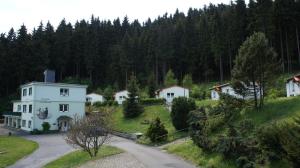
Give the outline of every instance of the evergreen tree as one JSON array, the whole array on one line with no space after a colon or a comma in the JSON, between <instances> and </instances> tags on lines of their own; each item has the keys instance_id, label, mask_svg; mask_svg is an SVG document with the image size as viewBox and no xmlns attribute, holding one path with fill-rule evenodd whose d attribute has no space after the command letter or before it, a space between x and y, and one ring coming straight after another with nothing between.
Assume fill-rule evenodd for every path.
<instances>
[{"instance_id":1,"label":"evergreen tree","mask_svg":"<svg viewBox=\"0 0 300 168\"><path fill-rule=\"evenodd\" d=\"M139 97L138 93L139 93L138 85L136 77L133 75L132 74L128 83L128 89L127 87L129 94L128 92L128 97L123 106L124 107L123 111L125 119L126 118L134 118L138 116L142 113L144 109L143 108L140 104Z\"/></svg>"},{"instance_id":2,"label":"evergreen tree","mask_svg":"<svg viewBox=\"0 0 300 168\"><path fill-rule=\"evenodd\" d=\"M263 106L263 102L264 96L262 95L266 94L266 83L271 81L270 80L274 77L274 73L277 67L277 63L276 59L277 55L272 47L270 47L268 41L263 33L255 33L247 39L240 48L238 55L235 60L235 64L232 72L233 76L233 80L242 81L249 84L249 83L253 85L257 83L259 84L259 87L254 87L253 96L254 94L255 106L257 108ZM258 105L257 92L264 93L259 96L260 101Z\"/></svg>"},{"instance_id":3,"label":"evergreen tree","mask_svg":"<svg viewBox=\"0 0 300 168\"><path fill-rule=\"evenodd\" d=\"M183 86L189 89L192 89L193 83L192 76L188 74L187 73L184 77L182 82Z\"/></svg>"},{"instance_id":4,"label":"evergreen tree","mask_svg":"<svg viewBox=\"0 0 300 168\"><path fill-rule=\"evenodd\" d=\"M167 72L167 73L165 77L164 84L165 87L168 87L173 85L177 85L178 82L177 79L176 79L174 74L171 69Z\"/></svg>"},{"instance_id":5,"label":"evergreen tree","mask_svg":"<svg viewBox=\"0 0 300 168\"><path fill-rule=\"evenodd\" d=\"M149 75L148 84L148 94L150 98L155 98L155 94L156 88L155 80L154 73L151 73L150 77Z\"/></svg>"}]
</instances>

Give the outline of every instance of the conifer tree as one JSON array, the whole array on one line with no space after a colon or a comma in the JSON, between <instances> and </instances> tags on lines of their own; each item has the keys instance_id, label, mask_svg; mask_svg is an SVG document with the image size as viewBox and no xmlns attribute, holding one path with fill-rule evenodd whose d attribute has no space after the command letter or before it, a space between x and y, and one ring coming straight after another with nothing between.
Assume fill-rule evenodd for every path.
<instances>
[{"instance_id":1,"label":"conifer tree","mask_svg":"<svg viewBox=\"0 0 300 168\"><path fill-rule=\"evenodd\" d=\"M176 79L174 74L172 70L170 69L167 73L165 77L164 84L165 87L168 87L173 85L177 85L178 82L177 79Z\"/></svg>"}]
</instances>

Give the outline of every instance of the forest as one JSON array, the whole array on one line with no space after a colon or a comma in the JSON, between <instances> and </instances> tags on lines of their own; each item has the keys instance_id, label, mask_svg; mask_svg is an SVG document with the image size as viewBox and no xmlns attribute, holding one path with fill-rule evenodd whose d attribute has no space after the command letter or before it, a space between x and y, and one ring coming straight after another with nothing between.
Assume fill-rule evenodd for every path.
<instances>
[{"instance_id":1,"label":"forest","mask_svg":"<svg viewBox=\"0 0 300 168\"><path fill-rule=\"evenodd\" d=\"M172 70L180 83L184 75L190 74L196 83L214 81L222 82L231 78L231 71L234 65L234 61L240 46L247 38L255 32L264 32L271 46L275 49L280 67L281 73L291 73L300 69L299 29L300 25L300 0L250 0L248 5L244 0L236 0L228 5L222 4L215 5L211 4L202 8L190 8L186 14L177 10L174 14L165 13L155 19L142 22L135 20L130 22L128 17L120 18L113 20L102 20L98 17L92 15L89 20L79 20L73 25L63 18L57 28L53 27L50 22L40 24L31 33L27 30L26 25L22 25L18 30L11 29L6 33L2 33L0 37L0 97L5 97L16 92L20 84L32 81L43 81L43 70L48 69L55 70L57 81L62 81L68 77L90 81L92 86L99 87L114 86L115 89L124 89L130 75L135 74L141 86L146 86L149 76L154 73L156 85L161 85L168 70Z\"/></svg>"}]
</instances>

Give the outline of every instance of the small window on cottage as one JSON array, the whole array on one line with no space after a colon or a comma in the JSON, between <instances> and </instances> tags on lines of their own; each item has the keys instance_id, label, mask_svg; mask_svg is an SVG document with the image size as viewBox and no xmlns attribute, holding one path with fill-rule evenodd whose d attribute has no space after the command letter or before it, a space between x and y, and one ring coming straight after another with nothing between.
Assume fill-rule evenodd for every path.
<instances>
[{"instance_id":1,"label":"small window on cottage","mask_svg":"<svg viewBox=\"0 0 300 168\"><path fill-rule=\"evenodd\" d=\"M23 105L23 113L26 113L27 109L27 106L25 105Z\"/></svg>"},{"instance_id":2,"label":"small window on cottage","mask_svg":"<svg viewBox=\"0 0 300 168\"><path fill-rule=\"evenodd\" d=\"M292 84L292 92L296 91L295 90L295 86L293 82Z\"/></svg>"},{"instance_id":3,"label":"small window on cottage","mask_svg":"<svg viewBox=\"0 0 300 168\"><path fill-rule=\"evenodd\" d=\"M119 99L122 99L123 97L124 96L119 96Z\"/></svg>"},{"instance_id":4,"label":"small window on cottage","mask_svg":"<svg viewBox=\"0 0 300 168\"><path fill-rule=\"evenodd\" d=\"M20 112L21 112L21 105L18 105L17 107L17 111Z\"/></svg>"},{"instance_id":5,"label":"small window on cottage","mask_svg":"<svg viewBox=\"0 0 300 168\"><path fill-rule=\"evenodd\" d=\"M69 105L67 104L60 104L59 107L60 112L68 112L69 110Z\"/></svg>"},{"instance_id":6,"label":"small window on cottage","mask_svg":"<svg viewBox=\"0 0 300 168\"><path fill-rule=\"evenodd\" d=\"M213 98L217 97L216 96L216 93L214 91L213 93Z\"/></svg>"},{"instance_id":7,"label":"small window on cottage","mask_svg":"<svg viewBox=\"0 0 300 168\"><path fill-rule=\"evenodd\" d=\"M169 98L170 97L170 93L167 93L167 98Z\"/></svg>"},{"instance_id":8,"label":"small window on cottage","mask_svg":"<svg viewBox=\"0 0 300 168\"><path fill-rule=\"evenodd\" d=\"M174 93L171 93L171 97L174 97Z\"/></svg>"},{"instance_id":9,"label":"small window on cottage","mask_svg":"<svg viewBox=\"0 0 300 168\"><path fill-rule=\"evenodd\" d=\"M229 89L226 89L226 93L229 93Z\"/></svg>"},{"instance_id":10,"label":"small window on cottage","mask_svg":"<svg viewBox=\"0 0 300 168\"><path fill-rule=\"evenodd\" d=\"M27 89L23 89L22 94L24 95L22 96L27 96Z\"/></svg>"},{"instance_id":11,"label":"small window on cottage","mask_svg":"<svg viewBox=\"0 0 300 168\"><path fill-rule=\"evenodd\" d=\"M69 90L70 89L62 88L60 90L60 95L63 96L69 96Z\"/></svg>"},{"instance_id":12,"label":"small window on cottage","mask_svg":"<svg viewBox=\"0 0 300 168\"><path fill-rule=\"evenodd\" d=\"M26 127L26 120L22 120L22 127Z\"/></svg>"},{"instance_id":13,"label":"small window on cottage","mask_svg":"<svg viewBox=\"0 0 300 168\"><path fill-rule=\"evenodd\" d=\"M29 94L29 96L32 95L32 88L30 86L29 90L28 96Z\"/></svg>"},{"instance_id":14,"label":"small window on cottage","mask_svg":"<svg viewBox=\"0 0 300 168\"><path fill-rule=\"evenodd\" d=\"M31 128L32 121L30 119L28 122L28 128Z\"/></svg>"},{"instance_id":15,"label":"small window on cottage","mask_svg":"<svg viewBox=\"0 0 300 168\"><path fill-rule=\"evenodd\" d=\"M32 104L29 105L29 111L28 109L29 113L32 113Z\"/></svg>"}]
</instances>

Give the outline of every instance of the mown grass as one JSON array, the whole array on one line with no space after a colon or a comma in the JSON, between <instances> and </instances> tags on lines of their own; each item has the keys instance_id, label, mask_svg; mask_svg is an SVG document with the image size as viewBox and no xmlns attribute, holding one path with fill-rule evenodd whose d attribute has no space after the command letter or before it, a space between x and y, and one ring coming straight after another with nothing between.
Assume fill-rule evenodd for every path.
<instances>
[{"instance_id":1,"label":"mown grass","mask_svg":"<svg viewBox=\"0 0 300 168\"><path fill-rule=\"evenodd\" d=\"M24 157L25 156L30 154L38 148L38 144L37 143L20 137L8 136L0 136L0 168L6 167L13 164L18 160Z\"/></svg>"},{"instance_id":2,"label":"mown grass","mask_svg":"<svg viewBox=\"0 0 300 168\"><path fill-rule=\"evenodd\" d=\"M253 109L247 110L242 113L241 117L237 119L236 123L245 118L252 119L256 127L258 127L263 124L267 124L273 121L290 121L294 117L300 115L300 97L294 97L290 98L282 98L271 100L266 101L266 103L263 109L258 111ZM169 152L177 155L191 161L197 165L205 167L236 168L235 162L232 160L224 160L221 154L215 153L209 153L203 152L201 148L199 148L190 140L180 144L178 144L167 146L166 149ZM286 160L281 160L279 161L273 162L265 166L267 168L286 168L291 167Z\"/></svg>"},{"instance_id":3,"label":"mown grass","mask_svg":"<svg viewBox=\"0 0 300 168\"><path fill-rule=\"evenodd\" d=\"M152 121L157 117L159 117L162 122L167 130L169 134L168 141L171 141L178 138L182 137L187 136L187 133L182 131L177 132L172 124L170 116L170 112L162 105L155 105L153 106L146 106L144 111L141 115L136 118L132 119L128 119L124 118L123 113L123 109L122 107L118 107L114 113L112 115L113 122L114 128L115 130L130 133L135 133L139 132L144 134L146 133L151 121ZM141 141L138 141L145 144L150 144L151 142L149 141L144 137L142 137Z\"/></svg>"},{"instance_id":4,"label":"mown grass","mask_svg":"<svg viewBox=\"0 0 300 168\"><path fill-rule=\"evenodd\" d=\"M166 150L170 153L172 153L192 162L196 165L206 167L228 168L235 168L235 165L233 161L225 161L222 156L222 155L215 153L208 154L208 153L202 151L202 149L197 147L192 141L193 140L189 140L183 143L177 144L176 144L165 147Z\"/></svg>"},{"instance_id":5,"label":"mown grass","mask_svg":"<svg viewBox=\"0 0 300 168\"><path fill-rule=\"evenodd\" d=\"M104 146L102 147L101 147L98 154L95 158L91 158L88 153L80 150L72 152L63 156L60 158L51 162L44 166L46 168L71 168L76 167L85 163L89 161L94 160L100 159L105 157L117 154L124 152L123 151L115 147L109 146Z\"/></svg>"}]
</instances>

